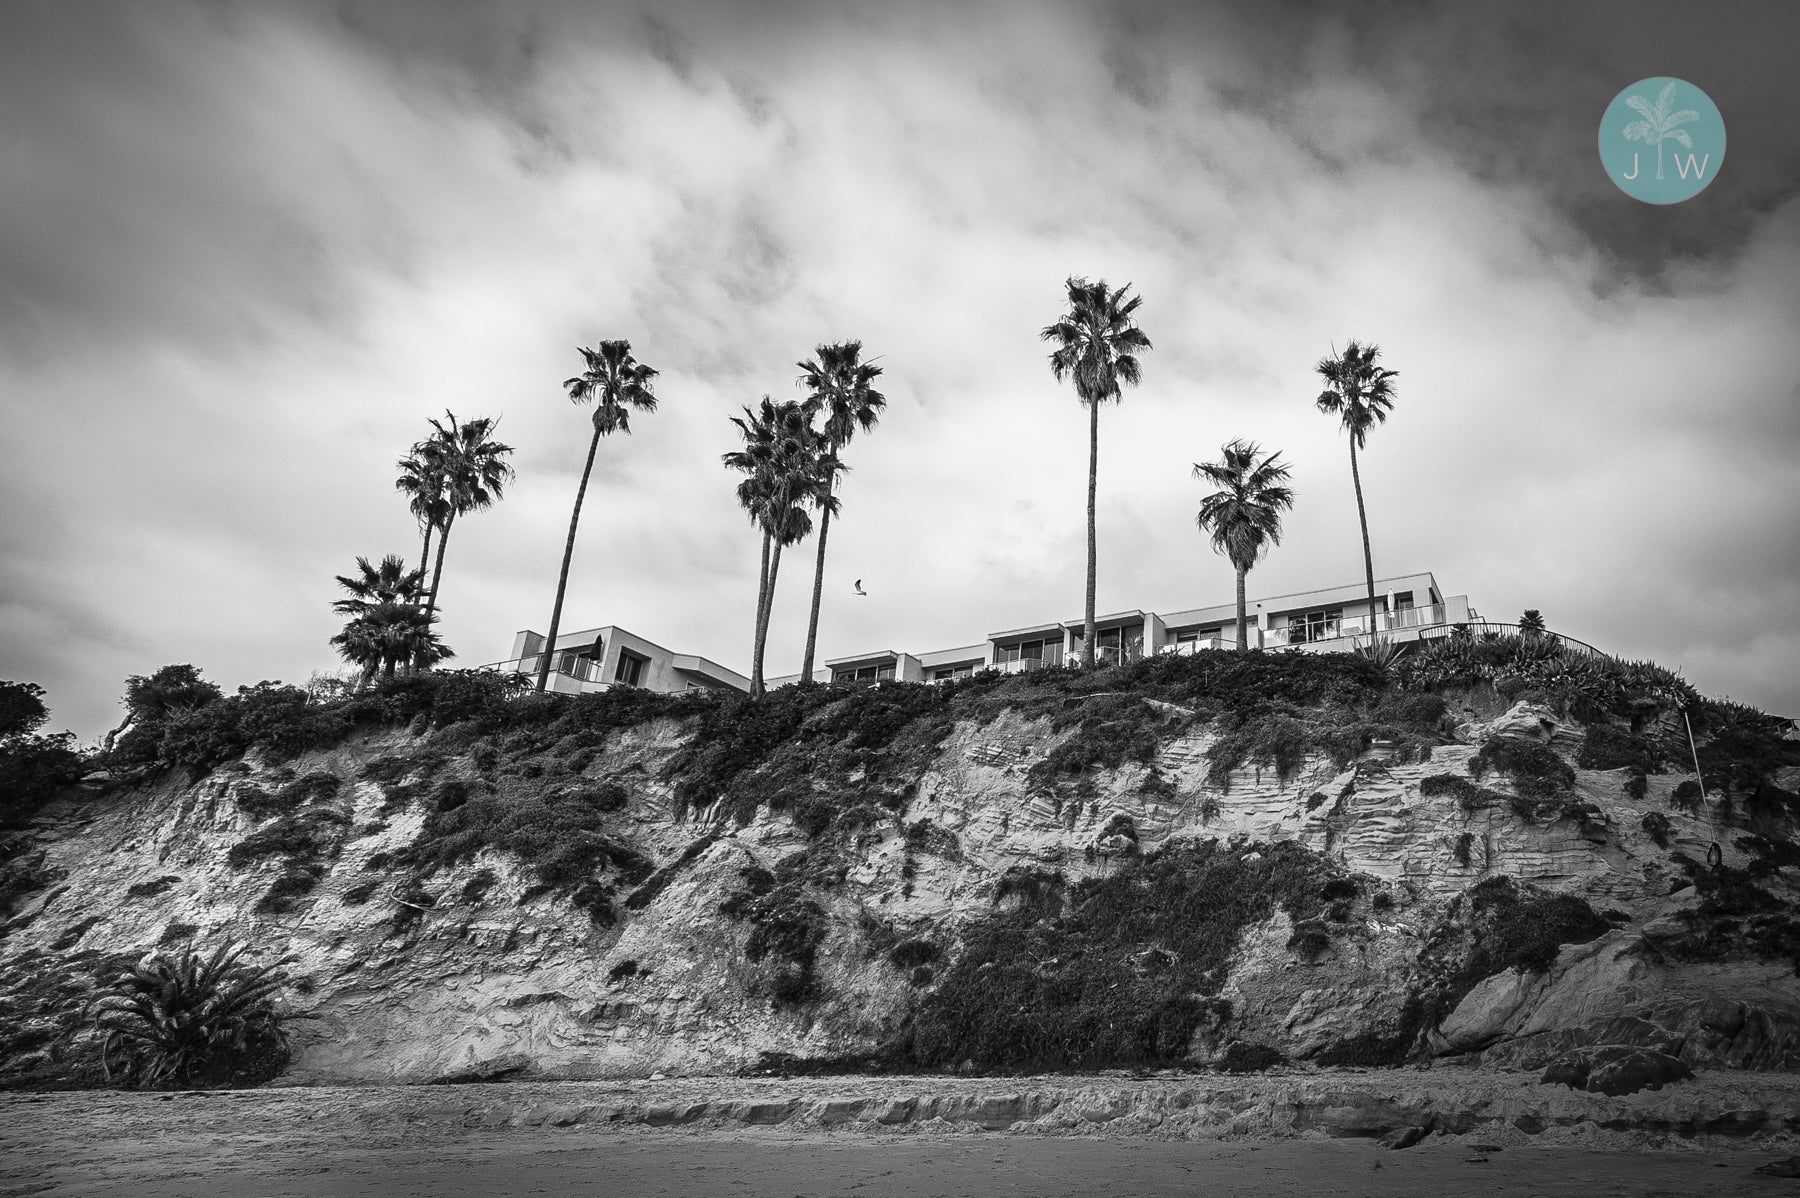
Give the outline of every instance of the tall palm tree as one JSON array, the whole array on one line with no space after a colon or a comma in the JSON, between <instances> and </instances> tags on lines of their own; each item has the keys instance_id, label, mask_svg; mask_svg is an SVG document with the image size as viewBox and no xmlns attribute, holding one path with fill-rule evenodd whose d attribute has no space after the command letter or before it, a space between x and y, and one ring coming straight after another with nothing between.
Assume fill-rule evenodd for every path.
<instances>
[{"instance_id":1,"label":"tall palm tree","mask_svg":"<svg viewBox=\"0 0 1800 1198\"><path fill-rule=\"evenodd\" d=\"M445 422L429 421L434 431L428 442L415 447L415 453L423 449L443 483L435 508L439 514L437 555L425 607L427 614L435 614L447 542L454 522L460 516L488 508L503 498L504 487L514 478L514 469L506 459L513 449L492 439L498 418L482 417L459 423L447 409Z\"/></svg>"},{"instance_id":2,"label":"tall palm tree","mask_svg":"<svg viewBox=\"0 0 1800 1198\"><path fill-rule=\"evenodd\" d=\"M1281 540L1281 513L1292 508L1295 494L1286 484L1290 467L1277 463L1278 453L1271 453L1258 460L1259 446L1238 439L1222 447L1222 459L1215 463L1195 463L1194 476L1221 488L1203 499L1195 520L1201 532L1208 535L1215 550L1226 555L1236 570L1237 648L1247 650L1246 575L1266 551Z\"/></svg>"},{"instance_id":3,"label":"tall palm tree","mask_svg":"<svg viewBox=\"0 0 1800 1198\"><path fill-rule=\"evenodd\" d=\"M1378 366L1379 347L1371 343L1365 346L1352 339L1341 354L1321 359L1314 368L1327 385L1316 401L1319 411L1338 416L1350 442L1350 458L1362 539L1371 627L1375 624L1376 602L1371 550L1356 451L1364 445L1370 427L1386 420L1395 400L1393 381L1399 373Z\"/></svg>"},{"instance_id":4,"label":"tall palm tree","mask_svg":"<svg viewBox=\"0 0 1800 1198\"><path fill-rule=\"evenodd\" d=\"M817 346L816 358L798 364L803 373L799 380L808 392L804 405L810 415L822 415L822 451L836 461L857 431L871 432L886 404L885 397L871 385L882 373L882 367L861 361L862 344L859 340ZM829 526L837 507L835 502L821 507L815 575L801 677L804 682L812 680ZM827 495L835 489L836 470L828 481Z\"/></svg>"},{"instance_id":5,"label":"tall palm tree","mask_svg":"<svg viewBox=\"0 0 1800 1198\"><path fill-rule=\"evenodd\" d=\"M763 537L756 622L753 643L751 695L761 695L764 690L763 670L767 635L782 550L810 533L812 524L804 505L810 504L828 511L836 504L829 483L842 466L822 451L819 434L813 429L805 406L792 402L776 403L765 395L757 409L745 408L743 417L731 417L745 441L744 448L721 455L724 466L746 473L736 491L740 504Z\"/></svg>"},{"instance_id":6,"label":"tall palm tree","mask_svg":"<svg viewBox=\"0 0 1800 1198\"><path fill-rule=\"evenodd\" d=\"M1110 291L1104 280L1093 283L1072 276L1065 281L1069 309L1057 322L1041 330L1041 339L1057 343L1049 361L1056 381L1072 376L1078 399L1090 409L1090 448L1087 502L1087 563L1082 656L1083 667L1092 669L1095 655L1095 598L1097 574L1096 508L1099 405L1122 399L1121 384L1138 385L1142 374L1138 354L1153 348L1147 336L1133 324L1133 315L1143 297L1125 298L1131 284Z\"/></svg>"},{"instance_id":7,"label":"tall palm tree","mask_svg":"<svg viewBox=\"0 0 1800 1198\"><path fill-rule=\"evenodd\" d=\"M546 690L556 642L581 508L600 438L616 432L630 433L629 420L631 411L652 412L657 408L653 380L659 372L633 358L628 340L602 341L598 350L580 347L585 364L583 373L564 382L572 403L595 402L592 419L594 429L572 513L551 619L538 671L537 690Z\"/></svg>"},{"instance_id":8,"label":"tall palm tree","mask_svg":"<svg viewBox=\"0 0 1800 1198\"><path fill-rule=\"evenodd\" d=\"M439 448L432 439L416 443L406 456L396 463L400 473L395 485L397 490L407 495L409 509L413 514L422 534L421 563L429 563L433 533L444 520L446 512L444 471ZM419 572L419 588L423 588L424 572L422 568ZM414 599L423 602L423 594L415 594Z\"/></svg>"}]
</instances>

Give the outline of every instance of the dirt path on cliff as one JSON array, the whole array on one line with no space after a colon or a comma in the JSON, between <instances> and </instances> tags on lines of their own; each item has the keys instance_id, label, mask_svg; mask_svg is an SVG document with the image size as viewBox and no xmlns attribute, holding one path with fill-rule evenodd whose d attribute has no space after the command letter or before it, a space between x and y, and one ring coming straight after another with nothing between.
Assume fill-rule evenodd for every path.
<instances>
[{"instance_id":1,"label":"dirt path on cliff","mask_svg":"<svg viewBox=\"0 0 1800 1198\"><path fill-rule=\"evenodd\" d=\"M1794 1193L1796 1182L1755 1174L1754 1167L1796 1151L1790 1135L1731 1141L1713 1135L1694 1139L1596 1127L1590 1132L1436 1135L1407 1151L1382 1150L1369 1138L1253 1134L1171 1135L1124 1118L1063 1134L1036 1134L1021 1124L1002 1131L937 1118L890 1127L869 1121L822 1128L817 1121L846 1091L844 1078L773 1082L685 1079L662 1084L548 1083L495 1086L269 1090L156 1095L89 1092L0 1096L0 1198L62 1194L148 1198L322 1198L427 1195L466 1198L514 1195L729 1198L885 1198L908 1195L990 1198L1114 1195L1332 1195L1413 1198L1488 1194L1566 1196ZM676 1127L595 1119L558 1126L555 1115L630 1095L645 1116L680 1107L668 1102L708 1090L749 1095L753 1112L794 1100L813 1113L765 1128L711 1119ZM980 1083L951 1081L949 1096ZM857 1090L882 1085L857 1079Z\"/></svg>"}]
</instances>

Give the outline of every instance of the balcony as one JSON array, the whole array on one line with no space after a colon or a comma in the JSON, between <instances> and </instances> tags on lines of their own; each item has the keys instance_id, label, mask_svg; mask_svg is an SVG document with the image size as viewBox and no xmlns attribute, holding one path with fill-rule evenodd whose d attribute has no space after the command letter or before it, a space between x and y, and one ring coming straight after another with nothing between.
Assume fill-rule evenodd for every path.
<instances>
[{"instance_id":1,"label":"balcony","mask_svg":"<svg viewBox=\"0 0 1800 1198\"><path fill-rule=\"evenodd\" d=\"M1413 608L1405 608L1369 616L1348 617L1319 624L1299 624L1263 631L1263 646L1270 648L1299 646L1381 634L1444 624L1447 620L1446 605L1439 604Z\"/></svg>"},{"instance_id":2,"label":"balcony","mask_svg":"<svg viewBox=\"0 0 1800 1198\"><path fill-rule=\"evenodd\" d=\"M1023 657L1002 661L996 661L985 668L996 670L1004 674L1017 674L1058 667L1063 664L1059 655L1055 657L1038 658L1034 657L1030 658Z\"/></svg>"},{"instance_id":3,"label":"balcony","mask_svg":"<svg viewBox=\"0 0 1800 1198\"><path fill-rule=\"evenodd\" d=\"M1236 649L1235 632L1231 638L1213 637L1167 644L1157 650L1158 655L1192 655L1203 651ZM1256 638L1256 631L1253 627L1248 630L1250 643L1254 645Z\"/></svg>"},{"instance_id":4,"label":"balcony","mask_svg":"<svg viewBox=\"0 0 1800 1198\"><path fill-rule=\"evenodd\" d=\"M586 693L609 689L616 684L603 681L600 663L576 653L566 651L555 655L547 689L563 693ZM486 664L479 669L522 674L535 678L541 666L541 654Z\"/></svg>"},{"instance_id":5,"label":"balcony","mask_svg":"<svg viewBox=\"0 0 1800 1198\"><path fill-rule=\"evenodd\" d=\"M1101 667L1128 664L1142 659L1144 655L1141 645L1134 644L1125 646L1101 645L1096 648L1095 655L1096 666ZM1079 661L1079 653L1074 655Z\"/></svg>"}]
</instances>

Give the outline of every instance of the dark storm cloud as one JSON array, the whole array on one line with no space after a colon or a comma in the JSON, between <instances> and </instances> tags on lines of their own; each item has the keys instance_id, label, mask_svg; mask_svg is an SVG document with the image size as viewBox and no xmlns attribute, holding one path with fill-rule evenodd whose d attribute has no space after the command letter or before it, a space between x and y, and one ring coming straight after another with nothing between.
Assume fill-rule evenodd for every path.
<instances>
[{"instance_id":1,"label":"dark storm cloud","mask_svg":"<svg viewBox=\"0 0 1800 1198\"><path fill-rule=\"evenodd\" d=\"M1596 279L1603 286L1656 283L1672 259L1716 256L1740 248L1758 221L1795 195L1800 182L1800 142L1795 139L1791 84L1793 47L1800 44L1800 6L1751 2L1702 4L1613 1L1604 3L1291 5L1241 5L1235 30L1255 47L1242 78L1226 94L1237 102L1278 114L1289 111L1296 86L1321 77L1353 76L1404 99L1418 115L1418 129L1473 176L1497 186L1525 186L1548 197L1618 267ZM1619 205L1615 189L1592 165L1599 114L1623 86L1659 74L1682 78L1704 89L1725 116L1729 140L1728 165L1716 182L1692 202L1674 206Z\"/></svg>"}]
</instances>

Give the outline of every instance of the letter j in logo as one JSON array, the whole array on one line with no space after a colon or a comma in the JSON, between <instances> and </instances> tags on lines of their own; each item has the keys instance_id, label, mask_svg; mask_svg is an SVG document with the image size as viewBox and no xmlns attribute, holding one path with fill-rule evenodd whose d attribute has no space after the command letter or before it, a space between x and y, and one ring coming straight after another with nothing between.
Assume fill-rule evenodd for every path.
<instances>
[{"instance_id":1,"label":"letter j in logo","mask_svg":"<svg viewBox=\"0 0 1800 1198\"><path fill-rule=\"evenodd\" d=\"M1727 144L1724 123L1717 107L1699 87L1675 78L1659 77L1642 80L1621 91L1605 111L1599 130L1599 155L1609 178L1629 196L1650 204L1674 204L1690 198L1712 183L1722 165Z\"/></svg>"}]
</instances>

